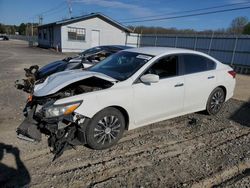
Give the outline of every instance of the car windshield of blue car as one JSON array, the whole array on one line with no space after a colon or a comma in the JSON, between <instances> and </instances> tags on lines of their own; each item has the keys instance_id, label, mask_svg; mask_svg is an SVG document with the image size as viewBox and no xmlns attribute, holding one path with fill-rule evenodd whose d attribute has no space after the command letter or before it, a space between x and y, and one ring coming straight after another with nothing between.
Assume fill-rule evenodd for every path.
<instances>
[{"instance_id":1,"label":"car windshield of blue car","mask_svg":"<svg viewBox=\"0 0 250 188\"><path fill-rule=\"evenodd\" d=\"M94 47L89 49L88 49L79 54L79 55L84 56L91 54L94 54L100 51L102 51L102 48L100 47Z\"/></svg>"},{"instance_id":2,"label":"car windshield of blue car","mask_svg":"<svg viewBox=\"0 0 250 188\"><path fill-rule=\"evenodd\" d=\"M108 57L102 61L87 70L97 72L99 72L121 81L128 79L131 76L145 64L154 56L143 54L132 52L122 51Z\"/></svg>"}]
</instances>

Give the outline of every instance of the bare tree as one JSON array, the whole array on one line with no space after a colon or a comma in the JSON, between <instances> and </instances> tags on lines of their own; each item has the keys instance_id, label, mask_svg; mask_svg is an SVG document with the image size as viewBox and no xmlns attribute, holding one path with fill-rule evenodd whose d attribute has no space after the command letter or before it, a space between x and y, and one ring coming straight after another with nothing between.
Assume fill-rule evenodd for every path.
<instances>
[{"instance_id":1,"label":"bare tree","mask_svg":"<svg viewBox=\"0 0 250 188\"><path fill-rule=\"evenodd\" d=\"M246 17L236 17L236 18L232 20L231 25L229 28L229 32L235 34L242 34L243 31L245 26L248 22L248 18Z\"/></svg>"}]
</instances>

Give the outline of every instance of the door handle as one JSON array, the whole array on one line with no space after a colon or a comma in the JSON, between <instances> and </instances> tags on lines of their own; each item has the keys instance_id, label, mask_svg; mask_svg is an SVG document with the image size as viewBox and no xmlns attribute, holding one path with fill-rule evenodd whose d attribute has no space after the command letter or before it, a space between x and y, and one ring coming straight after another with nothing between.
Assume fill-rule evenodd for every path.
<instances>
[{"instance_id":1,"label":"door handle","mask_svg":"<svg viewBox=\"0 0 250 188\"><path fill-rule=\"evenodd\" d=\"M179 83L174 86L175 87L181 87L185 85L183 83Z\"/></svg>"},{"instance_id":2,"label":"door handle","mask_svg":"<svg viewBox=\"0 0 250 188\"><path fill-rule=\"evenodd\" d=\"M208 79L212 79L216 77L214 76L209 76Z\"/></svg>"}]
</instances>

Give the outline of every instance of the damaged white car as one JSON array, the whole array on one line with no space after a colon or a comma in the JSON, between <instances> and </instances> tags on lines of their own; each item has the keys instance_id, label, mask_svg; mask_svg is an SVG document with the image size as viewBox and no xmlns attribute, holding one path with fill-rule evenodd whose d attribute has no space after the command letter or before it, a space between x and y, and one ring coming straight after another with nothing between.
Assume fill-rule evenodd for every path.
<instances>
[{"instance_id":1,"label":"damaged white car","mask_svg":"<svg viewBox=\"0 0 250 188\"><path fill-rule=\"evenodd\" d=\"M49 136L48 141L49 145L57 158L67 146L73 146L77 144L85 144L94 149L103 149L108 148L115 144L121 138L124 131L132 129L163 120L190 113L205 110L210 114L215 114L219 112L222 107L223 103L233 96L235 84L235 73L230 67L207 55L199 52L189 50L172 48L144 47L146 48L137 48L121 51L109 57L87 70L76 70L60 72L50 76L43 82L35 86L34 92L29 98L26 106L24 112L25 119L17 130L18 137L26 140L35 141L41 141L41 134L45 134Z\"/></svg>"}]
</instances>

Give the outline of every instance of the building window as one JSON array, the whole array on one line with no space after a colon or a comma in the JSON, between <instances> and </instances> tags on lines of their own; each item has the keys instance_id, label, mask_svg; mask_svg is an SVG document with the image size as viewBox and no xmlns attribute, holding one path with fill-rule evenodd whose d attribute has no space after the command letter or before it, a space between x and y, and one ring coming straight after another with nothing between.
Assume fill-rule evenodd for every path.
<instances>
[{"instance_id":1,"label":"building window","mask_svg":"<svg viewBox=\"0 0 250 188\"><path fill-rule=\"evenodd\" d=\"M47 37L47 29L43 29L43 39L45 39L46 41Z\"/></svg>"},{"instance_id":2,"label":"building window","mask_svg":"<svg viewBox=\"0 0 250 188\"><path fill-rule=\"evenodd\" d=\"M68 40L78 40L85 41L85 38L86 32L84 28L78 28L72 27L68 27Z\"/></svg>"}]
</instances>

